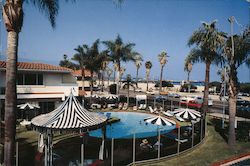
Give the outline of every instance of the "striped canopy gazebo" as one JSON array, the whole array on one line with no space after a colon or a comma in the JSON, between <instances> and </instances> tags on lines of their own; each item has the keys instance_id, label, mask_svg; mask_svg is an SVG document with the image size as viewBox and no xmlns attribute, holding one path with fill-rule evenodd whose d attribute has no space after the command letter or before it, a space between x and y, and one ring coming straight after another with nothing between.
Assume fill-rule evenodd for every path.
<instances>
[{"instance_id":1,"label":"striped canopy gazebo","mask_svg":"<svg viewBox=\"0 0 250 166\"><path fill-rule=\"evenodd\" d=\"M48 162L48 165L52 165L52 146L51 148L52 140L52 136L54 132L77 132L81 133L87 131L96 129L101 127L106 124L107 117L104 115L92 112L89 111L82 107L81 105L71 92L67 99L57 108L53 111L49 113L40 115L36 117L31 120L31 124L34 129L42 133L47 133L48 143L47 152L45 149L45 152L49 153L46 155L50 158L45 162Z\"/></svg>"}]
</instances>

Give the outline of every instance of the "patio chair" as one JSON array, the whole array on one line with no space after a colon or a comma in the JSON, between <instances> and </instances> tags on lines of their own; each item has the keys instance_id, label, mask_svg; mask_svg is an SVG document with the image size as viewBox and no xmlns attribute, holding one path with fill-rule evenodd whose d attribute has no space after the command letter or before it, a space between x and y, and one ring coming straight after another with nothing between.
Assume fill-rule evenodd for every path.
<instances>
[{"instance_id":1,"label":"patio chair","mask_svg":"<svg viewBox=\"0 0 250 166\"><path fill-rule=\"evenodd\" d=\"M169 111L162 111L163 114L169 117L172 117L174 115Z\"/></svg>"},{"instance_id":2,"label":"patio chair","mask_svg":"<svg viewBox=\"0 0 250 166\"><path fill-rule=\"evenodd\" d=\"M154 110L152 107L153 106L149 106L150 113L158 113L158 111L156 111L156 107Z\"/></svg>"},{"instance_id":3,"label":"patio chair","mask_svg":"<svg viewBox=\"0 0 250 166\"><path fill-rule=\"evenodd\" d=\"M139 104L141 105L137 108L140 110L143 108L143 104Z\"/></svg>"},{"instance_id":4,"label":"patio chair","mask_svg":"<svg viewBox=\"0 0 250 166\"><path fill-rule=\"evenodd\" d=\"M121 110L123 107L123 103L119 103L118 108Z\"/></svg>"},{"instance_id":5,"label":"patio chair","mask_svg":"<svg viewBox=\"0 0 250 166\"><path fill-rule=\"evenodd\" d=\"M122 109L125 110L129 109L128 108L128 104L126 103L125 102Z\"/></svg>"},{"instance_id":6,"label":"patio chair","mask_svg":"<svg viewBox=\"0 0 250 166\"><path fill-rule=\"evenodd\" d=\"M145 110L147 106L148 105L144 104L143 105L142 109Z\"/></svg>"},{"instance_id":7,"label":"patio chair","mask_svg":"<svg viewBox=\"0 0 250 166\"><path fill-rule=\"evenodd\" d=\"M133 106L133 111L137 111L137 106Z\"/></svg>"}]
</instances>

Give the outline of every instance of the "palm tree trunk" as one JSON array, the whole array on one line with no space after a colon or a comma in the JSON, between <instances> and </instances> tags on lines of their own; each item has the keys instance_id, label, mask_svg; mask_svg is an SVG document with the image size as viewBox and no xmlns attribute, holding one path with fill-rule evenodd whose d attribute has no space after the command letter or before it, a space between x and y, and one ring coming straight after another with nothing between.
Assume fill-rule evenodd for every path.
<instances>
[{"instance_id":1,"label":"palm tree trunk","mask_svg":"<svg viewBox=\"0 0 250 166\"><path fill-rule=\"evenodd\" d=\"M229 86L229 132L228 143L231 150L234 151L235 149L236 141L235 130L235 126L236 106L238 90L237 87L238 80L237 79L237 72L234 64L232 62L232 65L230 65L230 69Z\"/></svg>"},{"instance_id":2,"label":"palm tree trunk","mask_svg":"<svg viewBox=\"0 0 250 166\"><path fill-rule=\"evenodd\" d=\"M137 66L136 75L136 86L138 89L138 74L139 68Z\"/></svg>"},{"instance_id":3,"label":"palm tree trunk","mask_svg":"<svg viewBox=\"0 0 250 166\"><path fill-rule=\"evenodd\" d=\"M104 90L104 69L102 72L102 93Z\"/></svg>"},{"instance_id":4,"label":"palm tree trunk","mask_svg":"<svg viewBox=\"0 0 250 166\"><path fill-rule=\"evenodd\" d=\"M128 91L127 94L128 92L127 100L127 104L129 107L129 81L127 84Z\"/></svg>"},{"instance_id":5,"label":"palm tree trunk","mask_svg":"<svg viewBox=\"0 0 250 166\"><path fill-rule=\"evenodd\" d=\"M5 129L4 150L4 165L7 166L11 166L15 164L14 160L15 146L16 124L16 119L17 97L16 88L17 66L17 62L18 56L17 58L18 40L19 34L16 32L10 31L9 33L8 31L7 46L7 56L6 77L6 82L5 103L5 114L4 118L5 122Z\"/></svg>"},{"instance_id":6,"label":"palm tree trunk","mask_svg":"<svg viewBox=\"0 0 250 166\"><path fill-rule=\"evenodd\" d=\"M189 70L187 74L188 74L187 80L188 84L188 93L190 93L190 91L191 85L189 79L190 81L190 73Z\"/></svg>"},{"instance_id":7,"label":"palm tree trunk","mask_svg":"<svg viewBox=\"0 0 250 166\"><path fill-rule=\"evenodd\" d=\"M205 114L208 110L208 103L209 89L209 85L210 71L210 67L211 63L206 63L206 67L205 80L204 96L203 99L204 99L202 108L203 112L203 115L205 115Z\"/></svg>"},{"instance_id":8,"label":"palm tree trunk","mask_svg":"<svg viewBox=\"0 0 250 166\"><path fill-rule=\"evenodd\" d=\"M149 73L147 72L146 76L147 84L146 91L148 91L148 84L149 80L148 82L149 77Z\"/></svg>"},{"instance_id":9,"label":"palm tree trunk","mask_svg":"<svg viewBox=\"0 0 250 166\"><path fill-rule=\"evenodd\" d=\"M91 83L90 87L91 93L90 99L90 103L92 103L92 99L93 91L93 71L91 71Z\"/></svg>"},{"instance_id":10,"label":"palm tree trunk","mask_svg":"<svg viewBox=\"0 0 250 166\"><path fill-rule=\"evenodd\" d=\"M236 107L236 103L237 97L235 96L231 96L230 94L229 101L229 132L228 143L231 150L234 151L236 143L235 128L235 123Z\"/></svg>"},{"instance_id":11,"label":"palm tree trunk","mask_svg":"<svg viewBox=\"0 0 250 166\"><path fill-rule=\"evenodd\" d=\"M119 95L119 91L120 87L119 83L120 81L120 70L121 66L120 68L120 62L118 62L118 66L117 77L117 95Z\"/></svg>"},{"instance_id":12,"label":"palm tree trunk","mask_svg":"<svg viewBox=\"0 0 250 166\"><path fill-rule=\"evenodd\" d=\"M85 68L83 66L81 73L82 71L82 76L81 74L82 78L81 80L82 82L82 91L85 92L85 88L84 90L85 86L85 80L84 82L85 76Z\"/></svg>"},{"instance_id":13,"label":"palm tree trunk","mask_svg":"<svg viewBox=\"0 0 250 166\"><path fill-rule=\"evenodd\" d=\"M109 77L108 75L108 87L109 85L110 75Z\"/></svg>"},{"instance_id":14,"label":"palm tree trunk","mask_svg":"<svg viewBox=\"0 0 250 166\"><path fill-rule=\"evenodd\" d=\"M115 84L116 76L116 70L114 70L114 82Z\"/></svg>"},{"instance_id":15,"label":"palm tree trunk","mask_svg":"<svg viewBox=\"0 0 250 166\"><path fill-rule=\"evenodd\" d=\"M163 64L161 67L160 81L160 91L162 91L162 84L163 70Z\"/></svg>"}]
</instances>

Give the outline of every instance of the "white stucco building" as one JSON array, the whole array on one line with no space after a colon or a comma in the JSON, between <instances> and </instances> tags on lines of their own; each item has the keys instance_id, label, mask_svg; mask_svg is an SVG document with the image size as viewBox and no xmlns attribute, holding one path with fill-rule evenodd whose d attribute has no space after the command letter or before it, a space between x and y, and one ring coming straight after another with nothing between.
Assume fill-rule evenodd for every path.
<instances>
[{"instance_id":1,"label":"white stucco building","mask_svg":"<svg viewBox=\"0 0 250 166\"><path fill-rule=\"evenodd\" d=\"M43 113L52 111L60 102L62 102L72 89L75 96L78 96L78 87L76 82L76 78L72 74L72 70L63 67L46 64L39 63L23 62L18 62L17 87L17 94L18 104L28 102L39 105L40 107L39 113ZM6 61L0 61L0 108L1 112L4 108L5 92L5 85Z\"/></svg>"}]
</instances>

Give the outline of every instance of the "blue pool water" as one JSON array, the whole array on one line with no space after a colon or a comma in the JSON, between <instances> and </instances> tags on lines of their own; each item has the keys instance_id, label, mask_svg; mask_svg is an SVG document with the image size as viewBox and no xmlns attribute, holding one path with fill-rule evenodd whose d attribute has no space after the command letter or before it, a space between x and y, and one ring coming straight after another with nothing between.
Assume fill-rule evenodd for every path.
<instances>
[{"instance_id":1,"label":"blue pool water","mask_svg":"<svg viewBox=\"0 0 250 166\"><path fill-rule=\"evenodd\" d=\"M141 138L157 136L158 132L157 133L158 126L153 124L151 124L144 122L144 119L148 117L153 115L143 113L127 112L107 112L103 114L108 114L106 113L110 114L110 117L116 117L120 119L120 121L107 126L106 130L106 134L107 138L133 138L134 132L136 138ZM174 125L172 126L159 126L161 133L162 134L167 133L173 130L176 126ZM102 133L101 129L97 129L97 130L92 131L88 134L93 137L97 137L101 138L102 137Z\"/></svg>"}]
</instances>

